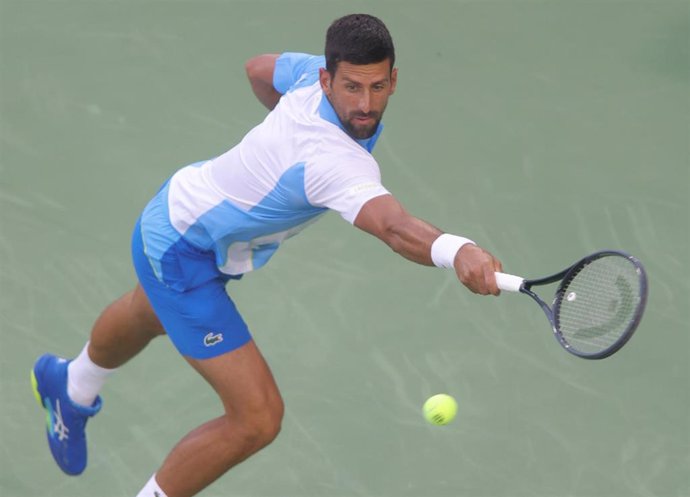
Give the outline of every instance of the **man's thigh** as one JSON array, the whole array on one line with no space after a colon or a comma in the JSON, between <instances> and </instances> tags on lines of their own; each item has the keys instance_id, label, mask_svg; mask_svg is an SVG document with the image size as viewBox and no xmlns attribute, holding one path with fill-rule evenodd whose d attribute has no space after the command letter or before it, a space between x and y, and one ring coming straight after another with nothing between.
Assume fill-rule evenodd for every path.
<instances>
[{"instance_id":1,"label":"man's thigh","mask_svg":"<svg viewBox=\"0 0 690 497\"><path fill-rule=\"evenodd\" d=\"M186 357L187 361L198 371L215 390L223 402L226 411L229 415L240 417L262 418L268 416L278 421L282 416L283 406L279 391L269 367L254 341L252 339L243 346L222 355L207 359L195 359Z\"/></svg>"}]
</instances>

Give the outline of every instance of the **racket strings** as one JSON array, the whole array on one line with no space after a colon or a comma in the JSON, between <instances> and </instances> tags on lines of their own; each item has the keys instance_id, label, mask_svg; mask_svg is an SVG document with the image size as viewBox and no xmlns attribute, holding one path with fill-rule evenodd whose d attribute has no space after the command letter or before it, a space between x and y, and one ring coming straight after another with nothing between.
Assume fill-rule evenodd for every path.
<instances>
[{"instance_id":1,"label":"racket strings","mask_svg":"<svg viewBox=\"0 0 690 497\"><path fill-rule=\"evenodd\" d=\"M556 319L558 328L569 345L578 351L588 354L593 354L607 350L619 341L632 325L640 302L640 279L637 267L624 257L602 257L591 262L576 272L564 286L557 298Z\"/></svg>"}]
</instances>

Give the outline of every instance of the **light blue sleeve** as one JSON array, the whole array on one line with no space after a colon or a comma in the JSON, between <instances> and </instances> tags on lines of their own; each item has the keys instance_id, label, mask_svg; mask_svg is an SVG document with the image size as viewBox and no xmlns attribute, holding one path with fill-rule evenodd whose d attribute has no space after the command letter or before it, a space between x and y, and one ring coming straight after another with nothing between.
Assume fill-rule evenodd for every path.
<instances>
[{"instance_id":1,"label":"light blue sleeve","mask_svg":"<svg viewBox=\"0 0 690 497\"><path fill-rule=\"evenodd\" d=\"M292 90L302 87L312 85L318 80L319 74L319 68L325 67L325 57L301 53L295 53L287 52L280 55L276 62L273 77L273 86L279 93L284 94Z\"/></svg>"}]
</instances>

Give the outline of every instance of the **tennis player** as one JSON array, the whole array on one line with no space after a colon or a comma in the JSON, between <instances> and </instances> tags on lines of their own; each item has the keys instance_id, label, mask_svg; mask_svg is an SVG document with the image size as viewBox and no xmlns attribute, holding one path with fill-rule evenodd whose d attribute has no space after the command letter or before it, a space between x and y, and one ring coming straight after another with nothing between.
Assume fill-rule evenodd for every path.
<instances>
[{"instance_id":1,"label":"tennis player","mask_svg":"<svg viewBox=\"0 0 690 497\"><path fill-rule=\"evenodd\" d=\"M259 55L247 62L246 69L254 94L271 112L233 148L217 158L189 165L176 172L145 207L132 234L132 256L138 279L136 287L106 308L94 324L89 341L75 359L69 360L46 354L37 359L32 371L32 383L38 400L49 414L48 441L54 459L65 474L78 475L87 467L85 425L101 408L100 391L107 377L139 352L155 337L166 333L181 354L218 394L224 407L224 413L191 431L174 447L137 497L192 497L237 464L270 443L279 433L284 406L271 372L251 336L248 327L226 291L226 282L265 265L287 238L292 237L329 210L337 211L346 221L382 240L401 256L419 264L454 268L460 281L474 293L498 295L494 274L502 264L467 238L448 234L409 214L382 184L378 165L371 153L382 130L381 119L398 80L393 42L385 25L374 16L357 14L335 20L326 33L325 57L296 53Z\"/></svg>"}]
</instances>

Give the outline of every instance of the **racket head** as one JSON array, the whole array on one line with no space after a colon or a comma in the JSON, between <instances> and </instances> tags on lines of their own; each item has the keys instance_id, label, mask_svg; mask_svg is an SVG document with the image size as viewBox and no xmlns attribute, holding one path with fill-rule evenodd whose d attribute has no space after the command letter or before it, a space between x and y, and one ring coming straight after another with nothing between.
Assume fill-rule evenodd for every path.
<instances>
[{"instance_id":1,"label":"racket head","mask_svg":"<svg viewBox=\"0 0 690 497\"><path fill-rule=\"evenodd\" d=\"M641 262L634 257L624 252L612 250L606 250L595 253L580 260L567 271L557 289L552 307L554 332L561 345L569 352L580 357L590 359L603 359L613 354L626 344L638 327L646 305L648 290L648 284L646 272Z\"/></svg>"}]
</instances>

